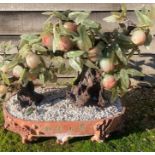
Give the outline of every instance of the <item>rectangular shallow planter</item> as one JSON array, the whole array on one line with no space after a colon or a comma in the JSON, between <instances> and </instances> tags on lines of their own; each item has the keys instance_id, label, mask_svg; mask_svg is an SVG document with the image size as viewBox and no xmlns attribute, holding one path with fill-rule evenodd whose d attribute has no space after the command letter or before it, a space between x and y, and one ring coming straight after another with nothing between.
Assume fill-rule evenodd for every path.
<instances>
[{"instance_id":1,"label":"rectangular shallow planter","mask_svg":"<svg viewBox=\"0 0 155 155\"><path fill-rule=\"evenodd\" d=\"M125 112L125 108L123 107L121 112L112 117L97 120L79 121L32 121L21 119L15 117L9 113L4 104L3 108L4 116L5 121L4 128L18 134L22 137L22 142L24 143L29 142L35 140L40 137L56 137L57 139L57 143L62 144L63 144L68 141L68 138L77 137L92 136L91 139L93 141L101 142L107 137L108 137L111 132L119 130L120 127L122 122L122 116Z\"/></svg>"}]
</instances>

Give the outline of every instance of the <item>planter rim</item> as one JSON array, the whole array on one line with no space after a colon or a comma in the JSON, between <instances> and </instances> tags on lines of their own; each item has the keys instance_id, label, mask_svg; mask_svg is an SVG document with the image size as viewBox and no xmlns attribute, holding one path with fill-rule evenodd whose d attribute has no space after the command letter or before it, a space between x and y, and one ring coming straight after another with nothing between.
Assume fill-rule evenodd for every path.
<instances>
[{"instance_id":1,"label":"planter rim","mask_svg":"<svg viewBox=\"0 0 155 155\"><path fill-rule=\"evenodd\" d=\"M126 110L125 106L122 106L122 111L117 113L114 115L110 117L105 117L100 119L86 120L82 120L68 121L67 120L61 121L63 120L57 121L49 121L43 120L45 121L41 120L43 121L37 120L28 120L16 117L9 112L8 111L6 105L6 101L7 103L10 99L12 97L18 93L16 92L15 92L4 102L3 103L3 113L5 113L11 118L15 119L19 121L24 121L34 123L45 123L43 122L52 123L57 123L55 122L63 123L61 122L65 123L82 122L82 123L86 122L99 121L103 120L104 119L110 119L115 118L125 113L125 108ZM52 89L59 89L57 88L49 88Z\"/></svg>"},{"instance_id":2,"label":"planter rim","mask_svg":"<svg viewBox=\"0 0 155 155\"><path fill-rule=\"evenodd\" d=\"M116 115L109 117L105 117L100 119L88 120L81 120L69 121L65 120L67 121L63 120L65 121L60 120L62 121L47 121L33 120L28 120L16 117L9 113L6 107L6 105L3 105L3 112L6 113L8 113L6 114L10 116L8 117L15 119L19 121L24 121L34 123L45 123L43 122L52 123L56 122L55 123L57 122L61 123L61 122L65 123L63 122L67 123L80 122L89 122L96 121L100 121L107 118L107 119L111 119L119 116L125 113L125 108L123 105L122 110L122 111L118 113L116 113Z\"/></svg>"}]
</instances>

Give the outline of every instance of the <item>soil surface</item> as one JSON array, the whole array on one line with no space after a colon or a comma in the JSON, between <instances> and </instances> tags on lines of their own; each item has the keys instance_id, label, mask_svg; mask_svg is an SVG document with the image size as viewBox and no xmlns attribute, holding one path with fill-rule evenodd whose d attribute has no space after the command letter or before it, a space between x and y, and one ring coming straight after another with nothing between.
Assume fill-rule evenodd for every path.
<instances>
[{"instance_id":1,"label":"soil surface","mask_svg":"<svg viewBox=\"0 0 155 155\"><path fill-rule=\"evenodd\" d=\"M7 110L15 117L27 120L51 121L66 121L85 120L91 120L104 118L113 116L122 111L122 106L120 100L118 99L113 103L103 108L96 106L91 106L77 107L73 101L69 98L68 98L66 94L67 90L66 88L54 89L47 89L37 88L35 91L44 95L44 99L39 103L41 104L32 104L31 106L25 107L21 107L17 98L17 95L12 96L6 103Z\"/></svg>"}]
</instances>

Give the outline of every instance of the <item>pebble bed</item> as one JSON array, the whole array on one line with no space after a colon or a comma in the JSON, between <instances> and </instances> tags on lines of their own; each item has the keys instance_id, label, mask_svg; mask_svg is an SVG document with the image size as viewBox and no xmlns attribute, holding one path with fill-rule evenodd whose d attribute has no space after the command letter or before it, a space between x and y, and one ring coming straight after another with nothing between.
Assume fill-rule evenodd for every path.
<instances>
[{"instance_id":1,"label":"pebble bed","mask_svg":"<svg viewBox=\"0 0 155 155\"><path fill-rule=\"evenodd\" d=\"M9 113L18 118L25 119L25 120L42 121L68 121L87 120L91 120L104 118L113 116L122 111L122 106L120 100L118 99L112 104L102 109L96 106L91 106L77 107L70 99L66 98L65 97L66 89L43 89L39 88L35 90L40 93L44 94L45 97L43 101L38 105L37 106L33 105L25 108L21 108L19 103L17 99L17 95L12 96L6 103L6 107Z\"/></svg>"}]
</instances>

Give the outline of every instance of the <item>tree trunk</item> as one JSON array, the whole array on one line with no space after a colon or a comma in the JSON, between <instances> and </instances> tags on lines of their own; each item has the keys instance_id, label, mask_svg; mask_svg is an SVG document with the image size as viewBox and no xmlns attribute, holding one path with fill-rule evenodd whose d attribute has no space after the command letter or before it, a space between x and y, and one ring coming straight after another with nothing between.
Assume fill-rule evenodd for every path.
<instances>
[{"instance_id":1,"label":"tree trunk","mask_svg":"<svg viewBox=\"0 0 155 155\"><path fill-rule=\"evenodd\" d=\"M109 103L109 99L105 97L105 92L102 88L100 81L101 81L101 77L100 73L95 70L96 69L91 69L86 66L84 66L82 71L81 74L79 74L78 78L74 81L74 85L71 91L71 96L74 101L75 101L77 106L94 105L101 106L99 107L104 107Z\"/></svg>"},{"instance_id":2,"label":"tree trunk","mask_svg":"<svg viewBox=\"0 0 155 155\"><path fill-rule=\"evenodd\" d=\"M25 107L30 106L33 104L37 105L38 104L42 101L44 96L41 94L36 93L34 90L34 86L33 82L29 81L27 85L24 87L20 87L22 88L18 91L17 96L18 100L19 100L21 107Z\"/></svg>"}]
</instances>

